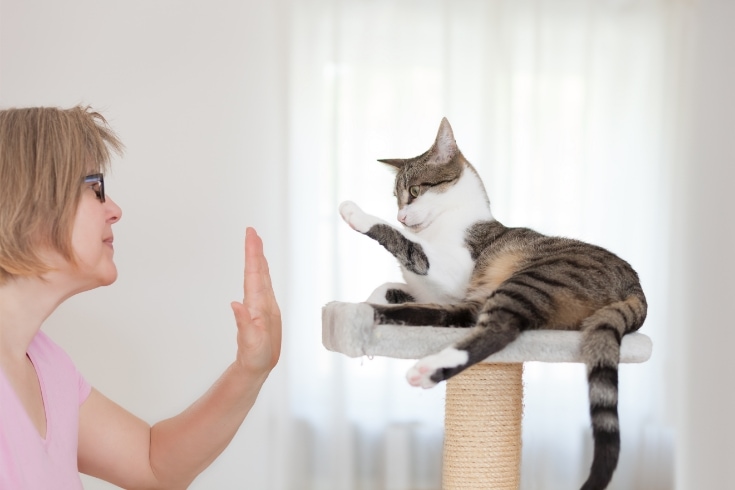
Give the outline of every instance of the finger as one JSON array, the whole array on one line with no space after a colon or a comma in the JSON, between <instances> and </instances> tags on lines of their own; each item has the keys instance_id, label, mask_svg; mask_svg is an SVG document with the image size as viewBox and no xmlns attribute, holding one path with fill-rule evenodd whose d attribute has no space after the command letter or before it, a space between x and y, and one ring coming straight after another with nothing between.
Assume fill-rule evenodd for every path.
<instances>
[{"instance_id":1,"label":"finger","mask_svg":"<svg viewBox=\"0 0 735 490\"><path fill-rule=\"evenodd\" d=\"M263 244L261 239L253 228L247 228L246 232L245 249L244 294L244 304L251 308L251 315L254 315L255 310L274 310L276 302L270 276L268 263L263 252Z\"/></svg>"},{"instance_id":2,"label":"finger","mask_svg":"<svg viewBox=\"0 0 735 490\"><path fill-rule=\"evenodd\" d=\"M260 272L261 268L265 267L266 271L268 269L263 252L263 243L256 230L251 227L246 228L245 250L246 268L250 265L249 269L255 272Z\"/></svg>"},{"instance_id":3,"label":"finger","mask_svg":"<svg viewBox=\"0 0 735 490\"><path fill-rule=\"evenodd\" d=\"M252 323L252 318L249 311L242 303L236 302L231 302L231 307L233 312L235 316L236 323L238 326L238 328L242 328L244 324L248 324Z\"/></svg>"},{"instance_id":4,"label":"finger","mask_svg":"<svg viewBox=\"0 0 735 490\"><path fill-rule=\"evenodd\" d=\"M248 227L246 231L245 250L245 275L246 279L249 274L259 276L260 280L268 287L271 286L270 282L269 267L263 251L263 244L262 240L258 235L255 229Z\"/></svg>"},{"instance_id":5,"label":"finger","mask_svg":"<svg viewBox=\"0 0 735 490\"><path fill-rule=\"evenodd\" d=\"M266 329L261 325L254 321L248 308L238 302L232 302L231 307L234 314L238 331L238 353L243 349L248 350L262 343L265 338L264 334L267 335Z\"/></svg>"}]
</instances>

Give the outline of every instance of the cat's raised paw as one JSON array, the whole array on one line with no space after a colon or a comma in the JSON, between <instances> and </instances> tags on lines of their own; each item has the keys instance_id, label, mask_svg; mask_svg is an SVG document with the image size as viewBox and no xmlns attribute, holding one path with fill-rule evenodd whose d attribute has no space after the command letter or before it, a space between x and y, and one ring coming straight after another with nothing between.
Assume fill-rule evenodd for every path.
<instances>
[{"instance_id":1,"label":"cat's raised paw","mask_svg":"<svg viewBox=\"0 0 735 490\"><path fill-rule=\"evenodd\" d=\"M464 350L459 350L452 347L448 347L436 354L425 357L420 360L407 372L406 376L409 383L413 386L425 388L432 388L441 381L445 379L444 370L464 366L468 360L468 352Z\"/></svg>"},{"instance_id":2,"label":"cat's raised paw","mask_svg":"<svg viewBox=\"0 0 735 490\"><path fill-rule=\"evenodd\" d=\"M339 212L343 219L350 227L359 232L363 233L367 233L373 225L377 224L378 219L363 212L361 208L355 203L351 201L343 201L339 207Z\"/></svg>"}]
</instances>

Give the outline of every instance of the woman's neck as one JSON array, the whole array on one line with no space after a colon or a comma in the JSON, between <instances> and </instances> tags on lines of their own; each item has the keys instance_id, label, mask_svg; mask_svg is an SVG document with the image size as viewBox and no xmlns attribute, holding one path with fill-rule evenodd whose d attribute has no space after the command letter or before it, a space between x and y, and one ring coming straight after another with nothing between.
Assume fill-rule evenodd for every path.
<instances>
[{"instance_id":1,"label":"woman's neck","mask_svg":"<svg viewBox=\"0 0 735 490\"><path fill-rule=\"evenodd\" d=\"M24 357L31 342L43 323L60 304L71 295L62 293L53 283L37 277L31 278L18 278L10 280L0 286L0 358L19 360Z\"/></svg>"}]
</instances>

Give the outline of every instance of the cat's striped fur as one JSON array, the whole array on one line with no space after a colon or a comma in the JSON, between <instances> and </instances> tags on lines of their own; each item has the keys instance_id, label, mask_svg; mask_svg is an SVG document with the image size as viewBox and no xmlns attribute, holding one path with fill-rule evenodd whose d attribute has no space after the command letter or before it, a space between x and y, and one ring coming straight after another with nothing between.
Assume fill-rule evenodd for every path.
<instances>
[{"instance_id":1,"label":"cat's striped fur","mask_svg":"<svg viewBox=\"0 0 735 490\"><path fill-rule=\"evenodd\" d=\"M458 150L448 121L443 119L433 148L418 157L402 160L381 160L396 169L395 191L399 207L398 218L404 226L401 230L361 211L353 202L342 203L340 210L343 217L352 227L376 240L394 255L401 265L406 284L378 288L371 298L377 324L427 325L469 328L468 335L455 345L419 361L408 373L409 383L427 388L458 373L498 351L529 329L579 330L583 332L582 355L587 366L591 418L595 445L592 469L582 490L603 489L608 485L617 464L620 447L619 421L617 412L619 352L622 336L640 328L646 316L647 304L636 273L628 263L603 248L571 239L545 236L527 228L508 228L493 218L483 184L475 170Z\"/></svg>"}]
</instances>

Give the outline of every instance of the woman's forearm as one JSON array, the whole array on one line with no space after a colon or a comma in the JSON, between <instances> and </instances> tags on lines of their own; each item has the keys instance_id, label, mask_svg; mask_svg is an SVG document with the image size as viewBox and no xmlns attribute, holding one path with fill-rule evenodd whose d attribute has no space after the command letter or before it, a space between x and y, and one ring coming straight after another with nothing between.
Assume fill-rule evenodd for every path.
<instances>
[{"instance_id":1,"label":"woman's forearm","mask_svg":"<svg viewBox=\"0 0 735 490\"><path fill-rule=\"evenodd\" d=\"M255 402L263 383L269 372L256 373L247 371L237 363L233 363L206 393L180 414L155 424L151 429L150 454L150 465L158 481L174 488L186 488L202 470L211 464L230 442Z\"/></svg>"}]
</instances>

